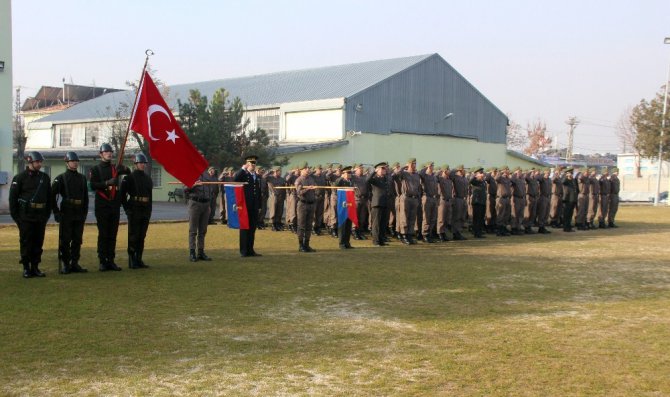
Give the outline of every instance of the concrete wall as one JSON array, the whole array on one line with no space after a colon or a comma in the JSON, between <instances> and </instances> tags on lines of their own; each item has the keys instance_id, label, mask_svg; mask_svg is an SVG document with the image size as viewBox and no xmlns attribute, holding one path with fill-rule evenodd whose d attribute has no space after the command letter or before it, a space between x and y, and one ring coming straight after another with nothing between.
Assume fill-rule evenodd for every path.
<instances>
[{"instance_id":1,"label":"concrete wall","mask_svg":"<svg viewBox=\"0 0 670 397\"><path fill-rule=\"evenodd\" d=\"M0 72L0 172L7 173L8 183L13 176L12 167L13 169L12 148L13 144L12 127L13 85L12 73L13 69L12 60L12 39L11 16L11 0L0 0L0 61L4 61L4 70ZM0 185L0 213L8 213L8 202L9 184Z\"/></svg>"},{"instance_id":2,"label":"concrete wall","mask_svg":"<svg viewBox=\"0 0 670 397\"><path fill-rule=\"evenodd\" d=\"M290 157L290 166L306 161L311 164L339 163L350 165L354 163L374 164L382 161L393 162L397 161L402 163L411 157L416 158L419 165L431 160L440 166L446 164L453 166L463 164L467 167L478 165L484 167L504 165L507 160L506 148L504 144L482 143L472 139L468 139L440 136L428 136L409 134L395 134L385 135L364 133L347 138L350 144L330 149L296 154Z\"/></svg>"}]
</instances>

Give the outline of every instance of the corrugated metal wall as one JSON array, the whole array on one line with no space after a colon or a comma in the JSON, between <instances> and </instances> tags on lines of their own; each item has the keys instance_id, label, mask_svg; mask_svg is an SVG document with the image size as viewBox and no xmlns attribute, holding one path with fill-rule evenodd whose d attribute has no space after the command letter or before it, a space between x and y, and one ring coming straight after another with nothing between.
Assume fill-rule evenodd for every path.
<instances>
[{"instance_id":1,"label":"corrugated metal wall","mask_svg":"<svg viewBox=\"0 0 670 397\"><path fill-rule=\"evenodd\" d=\"M393 132L402 132L422 134L447 135L475 138L479 141L490 143L505 143L508 118L437 54L423 62L347 99L346 110L346 130L350 130L386 134ZM454 113L451 117L443 118L450 113Z\"/></svg>"}]
</instances>

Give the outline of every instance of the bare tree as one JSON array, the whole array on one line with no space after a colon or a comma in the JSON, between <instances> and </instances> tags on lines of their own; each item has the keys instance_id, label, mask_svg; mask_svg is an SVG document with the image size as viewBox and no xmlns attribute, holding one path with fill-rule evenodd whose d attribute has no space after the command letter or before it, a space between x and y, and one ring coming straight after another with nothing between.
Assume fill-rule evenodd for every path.
<instances>
[{"instance_id":1,"label":"bare tree","mask_svg":"<svg viewBox=\"0 0 670 397\"><path fill-rule=\"evenodd\" d=\"M632 122L632 117L633 111L632 107L628 107L623 112L616 126L616 133L622 145L623 153L634 153L634 159L635 175L639 178L641 178L641 157L640 152L637 147L637 130Z\"/></svg>"},{"instance_id":2,"label":"bare tree","mask_svg":"<svg viewBox=\"0 0 670 397\"><path fill-rule=\"evenodd\" d=\"M527 124L526 131L526 145L523 150L523 153L530 156L535 156L549 148L552 142L552 139L546 135L546 122L539 119L532 124Z\"/></svg>"},{"instance_id":3,"label":"bare tree","mask_svg":"<svg viewBox=\"0 0 670 397\"><path fill-rule=\"evenodd\" d=\"M521 125L512 120L511 115L507 114L507 115L509 121L507 126L506 135L506 144L507 148L511 150L522 151L525 143L526 142L526 138Z\"/></svg>"}]
</instances>

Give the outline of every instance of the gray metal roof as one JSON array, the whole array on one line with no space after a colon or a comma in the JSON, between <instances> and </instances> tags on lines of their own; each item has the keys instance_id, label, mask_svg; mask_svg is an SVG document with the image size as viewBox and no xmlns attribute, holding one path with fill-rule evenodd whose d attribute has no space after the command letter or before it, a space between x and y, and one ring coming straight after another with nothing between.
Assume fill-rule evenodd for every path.
<instances>
[{"instance_id":1,"label":"gray metal roof","mask_svg":"<svg viewBox=\"0 0 670 397\"><path fill-rule=\"evenodd\" d=\"M211 99L217 89L224 88L229 92L231 98L240 97L246 106L277 105L284 103L336 98L347 98L419 63L435 54L416 56L300 70L280 72L267 74L169 86L168 106L177 110L177 98L185 102L189 95L189 90L198 89L201 94ZM38 121L56 123L93 121L113 117L116 107L123 102L132 105L134 98L130 91L122 91L109 94L81 103L63 111L44 117Z\"/></svg>"}]
</instances>

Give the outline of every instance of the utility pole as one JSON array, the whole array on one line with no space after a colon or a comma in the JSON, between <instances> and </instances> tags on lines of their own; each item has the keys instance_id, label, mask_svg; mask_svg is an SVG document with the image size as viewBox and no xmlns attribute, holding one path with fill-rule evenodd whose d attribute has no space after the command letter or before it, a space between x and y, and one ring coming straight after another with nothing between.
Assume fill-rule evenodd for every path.
<instances>
[{"instance_id":1,"label":"utility pole","mask_svg":"<svg viewBox=\"0 0 670 397\"><path fill-rule=\"evenodd\" d=\"M572 160L573 152L573 145L574 131L576 127L579 123L579 120L575 116L571 116L566 122L570 127L568 134L568 144L566 152L566 163L568 163Z\"/></svg>"},{"instance_id":2,"label":"utility pole","mask_svg":"<svg viewBox=\"0 0 670 397\"><path fill-rule=\"evenodd\" d=\"M17 149L18 169L20 172L24 166L24 162L23 158L27 139L24 128L24 120L21 114L21 88L19 85L16 89L14 108L14 117L13 134L14 144Z\"/></svg>"}]
</instances>

